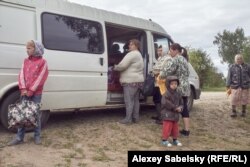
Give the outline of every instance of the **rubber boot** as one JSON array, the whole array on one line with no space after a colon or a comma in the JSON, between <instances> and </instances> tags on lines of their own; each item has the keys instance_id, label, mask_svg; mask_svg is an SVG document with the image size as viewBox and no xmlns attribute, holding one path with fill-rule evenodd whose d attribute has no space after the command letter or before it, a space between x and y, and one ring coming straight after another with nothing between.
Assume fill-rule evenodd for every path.
<instances>
[{"instance_id":1,"label":"rubber boot","mask_svg":"<svg viewBox=\"0 0 250 167\"><path fill-rule=\"evenodd\" d=\"M244 117L246 117L246 105L242 105L242 112L241 116Z\"/></svg>"},{"instance_id":2,"label":"rubber boot","mask_svg":"<svg viewBox=\"0 0 250 167\"><path fill-rule=\"evenodd\" d=\"M237 113L236 110L232 110L232 114L230 116L233 118L237 117Z\"/></svg>"},{"instance_id":3,"label":"rubber boot","mask_svg":"<svg viewBox=\"0 0 250 167\"><path fill-rule=\"evenodd\" d=\"M161 111L161 104L159 103L157 103L156 106L157 118L155 122L158 124L162 124Z\"/></svg>"}]
</instances>

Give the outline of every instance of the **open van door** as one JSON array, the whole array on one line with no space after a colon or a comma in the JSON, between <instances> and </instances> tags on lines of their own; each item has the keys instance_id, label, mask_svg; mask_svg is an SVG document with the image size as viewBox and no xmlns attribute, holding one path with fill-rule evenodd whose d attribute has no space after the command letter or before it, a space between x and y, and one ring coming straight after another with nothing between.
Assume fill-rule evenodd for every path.
<instances>
[{"instance_id":1,"label":"open van door","mask_svg":"<svg viewBox=\"0 0 250 167\"><path fill-rule=\"evenodd\" d=\"M43 109L77 108L86 107L101 106L106 104L107 92L107 54L105 51L105 40L103 23L91 20L83 19L83 16L67 16L64 14L55 13L55 11L43 10L43 8L36 8L37 32L37 36L38 40L41 40L45 48L45 54L44 56L48 63L49 73L49 77L44 89L43 102Z\"/></svg>"}]
</instances>

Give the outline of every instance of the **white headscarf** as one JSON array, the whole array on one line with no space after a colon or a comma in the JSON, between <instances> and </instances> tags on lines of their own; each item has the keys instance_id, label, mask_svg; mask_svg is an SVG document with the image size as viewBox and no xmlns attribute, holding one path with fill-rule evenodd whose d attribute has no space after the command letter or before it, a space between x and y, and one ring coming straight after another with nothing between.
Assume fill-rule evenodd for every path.
<instances>
[{"instance_id":1,"label":"white headscarf","mask_svg":"<svg viewBox=\"0 0 250 167\"><path fill-rule=\"evenodd\" d=\"M33 56L42 56L44 53L44 48L43 44L37 41L33 40L33 41L35 45L35 51Z\"/></svg>"}]
</instances>

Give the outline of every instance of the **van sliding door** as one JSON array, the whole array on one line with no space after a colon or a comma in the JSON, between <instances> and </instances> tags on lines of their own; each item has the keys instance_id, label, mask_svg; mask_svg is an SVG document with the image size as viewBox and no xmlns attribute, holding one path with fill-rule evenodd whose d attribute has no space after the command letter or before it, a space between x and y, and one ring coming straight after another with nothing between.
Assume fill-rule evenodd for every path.
<instances>
[{"instance_id":1,"label":"van sliding door","mask_svg":"<svg viewBox=\"0 0 250 167\"><path fill-rule=\"evenodd\" d=\"M38 39L42 41L45 47L45 58L47 59L49 68L49 77L45 89L44 100L45 108L53 109L68 108L75 108L99 106L106 104L107 92L107 58L105 53L104 44L103 27L101 23L95 21L82 19L82 18L41 11L37 11Z\"/></svg>"}]
</instances>

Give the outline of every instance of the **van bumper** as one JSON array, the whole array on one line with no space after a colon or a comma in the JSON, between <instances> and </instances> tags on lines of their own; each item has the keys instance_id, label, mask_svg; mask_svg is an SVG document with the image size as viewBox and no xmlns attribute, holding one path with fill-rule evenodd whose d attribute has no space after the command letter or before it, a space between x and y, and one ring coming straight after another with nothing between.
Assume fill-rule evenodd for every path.
<instances>
[{"instance_id":1,"label":"van bumper","mask_svg":"<svg viewBox=\"0 0 250 167\"><path fill-rule=\"evenodd\" d=\"M200 99L201 89L195 89L195 95L194 99Z\"/></svg>"}]
</instances>

